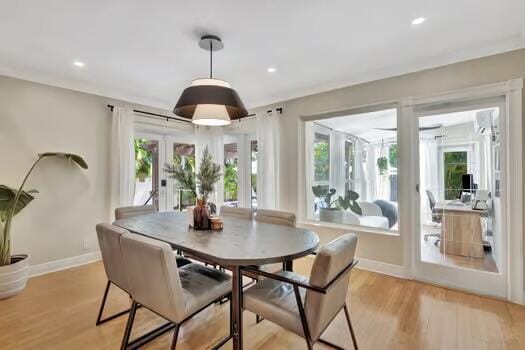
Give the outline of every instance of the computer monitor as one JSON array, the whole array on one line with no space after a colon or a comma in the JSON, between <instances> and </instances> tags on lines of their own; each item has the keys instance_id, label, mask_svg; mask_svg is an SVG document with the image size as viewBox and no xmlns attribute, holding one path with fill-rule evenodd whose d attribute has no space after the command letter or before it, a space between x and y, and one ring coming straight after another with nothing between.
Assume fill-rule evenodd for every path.
<instances>
[{"instance_id":1,"label":"computer monitor","mask_svg":"<svg viewBox=\"0 0 525 350\"><path fill-rule=\"evenodd\" d=\"M462 191L467 192L472 192L474 188L473 174L463 174L462 177Z\"/></svg>"},{"instance_id":2,"label":"computer monitor","mask_svg":"<svg viewBox=\"0 0 525 350\"><path fill-rule=\"evenodd\" d=\"M477 186L477 184L474 184L473 175L474 174L463 174L462 177L462 185L461 190L459 194L459 199L467 201L470 201L471 197L470 195L464 196L462 195L465 193L471 194L476 192Z\"/></svg>"}]
</instances>

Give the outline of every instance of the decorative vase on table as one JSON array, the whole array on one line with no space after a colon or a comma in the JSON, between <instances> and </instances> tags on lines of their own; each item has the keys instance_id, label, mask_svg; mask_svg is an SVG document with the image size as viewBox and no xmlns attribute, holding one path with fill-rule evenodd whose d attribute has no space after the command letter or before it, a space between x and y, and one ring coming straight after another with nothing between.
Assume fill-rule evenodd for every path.
<instances>
[{"instance_id":1,"label":"decorative vase on table","mask_svg":"<svg viewBox=\"0 0 525 350\"><path fill-rule=\"evenodd\" d=\"M201 230L206 230L210 229L210 224L209 220L210 218L209 210L206 203L207 202L202 199L198 199L197 201L197 205L194 209L193 211L194 215L194 229Z\"/></svg>"}]
</instances>

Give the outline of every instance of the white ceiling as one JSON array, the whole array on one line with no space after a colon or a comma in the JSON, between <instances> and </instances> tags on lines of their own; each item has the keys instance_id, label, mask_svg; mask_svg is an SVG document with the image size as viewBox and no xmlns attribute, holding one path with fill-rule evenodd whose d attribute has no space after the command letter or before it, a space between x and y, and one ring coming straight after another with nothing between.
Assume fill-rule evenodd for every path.
<instances>
[{"instance_id":1,"label":"white ceiling","mask_svg":"<svg viewBox=\"0 0 525 350\"><path fill-rule=\"evenodd\" d=\"M370 142L378 142L389 139L396 138L396 131L382 130L377 129L397 128L396 109L387 109L373 112L337 117L316 121L315 123L332 129L338 131L344 132L364 139ZM465 111L443 114L426 116L419 119L419 127L426 127L441 126L440 130L425 130L421 131L421 135L428 134L434 135L446 133L448 128L469 123L473 126L476 119L476 115L480 110L469 110Z\"/></svg>"},{"instance_id":2,"label":"white ceiling","mask_svg":"<svg viewBox=\"0 0 525 350\"><path fill-rule=\"evenodd\" d=\"M334 88L519 48L525 47L525 0L398 0L333 0L329 1L297 0L278 1L208 0L178 1L108 0L0 0L0 74L12 76L164 108L171 109L182 90L192 79L207 76L208 55L197 46L198 37L205 33L215 33L223 38L226 48L215 56L215 76L229 81L239 93L249 108ZM410 22L421 15L428 21L414 28ZM81 69L71 65L75 58L84 61L87 65ZM278 68L276 73L270 74L265 70L270 66Z\"/></svg>"}]
</instances>

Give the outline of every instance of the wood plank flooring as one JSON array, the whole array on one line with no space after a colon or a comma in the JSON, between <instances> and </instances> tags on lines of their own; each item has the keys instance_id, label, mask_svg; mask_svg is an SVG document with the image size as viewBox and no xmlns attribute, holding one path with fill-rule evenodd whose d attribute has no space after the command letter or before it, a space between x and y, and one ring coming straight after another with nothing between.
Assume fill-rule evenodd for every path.
<instances>
[{"instance_id":1,"label":"wood plank flooring","mask_svg":"<svg viewBox=\"0 0 525 350\"><path fill-rule=\"evenodd\" d=\"M404 280L356 269L352 274L348 298L352 320L356 331L360 349L445 349L450 350L525 349L525 307L493 299L470 295L413 281ZM30 279L27 289L20 295L0 302L0 349L118 349L126 320L125 316L96 327L95 321L106 280L101 262L79 267ZM208 348L228 332L228 304L211 306L184 326L179 335L178 349L201 349ZM245 349L305 349L303 339L267 321L257 325L253 314L244 312L244 339ZM340 314L322 337L351 350L351 342L343 314ZM163 320L144 309L139 308L134 336L163 323ZM110 294L107 311L111 313L129 307L129 298L123 293L115 289ZM170 333L145 346L145 349L169 349ZM303 259L295 263L296 270L306 275L309 271L311 259ZM328 349L324 345L318 344L315 349ZM223 348L232 349L230 342Z\"/></svg>"}]
</instances>

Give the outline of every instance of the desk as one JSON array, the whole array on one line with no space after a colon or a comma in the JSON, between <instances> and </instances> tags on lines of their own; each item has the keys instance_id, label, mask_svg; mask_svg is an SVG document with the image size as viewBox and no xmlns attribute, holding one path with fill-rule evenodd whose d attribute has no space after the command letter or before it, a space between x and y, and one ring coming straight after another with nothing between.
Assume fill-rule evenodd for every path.
<instances>
[{"instance_id":1,"label":"desk","mask_svg":"<svg viewBox=\"0 0 525 350\"><path fill-rule=\"evenodd\" d=\"M114 221L114 225L124 228L132 232L165 242L174 247L210 262L227 267L232 270L232 316L231 325L233 332L233 350L242 350L242 275L240 270L242 266L270 264L284 261L290 268L293 260L308 255L317 249L319 242L318 236L313 232L309 230L230 217L224 217L224 229L220 231L198 231L188 228L186 213L172 212L147 214Z\"/></svg>"},{"instance_id":2,"label":"desk","mask_svg":"<svg viewBox=\"0 0 525 350\"><path fill-rule=\"evenodd\" d=\"M440 249L441 253L458 255L477 258L484 258L481 220L481 216L488 216L488 210L474 210L470 206L457 201L444 201L436 203L434 210L439 215L441 215L441 240Z\"/></svg>"}]
</instances>

